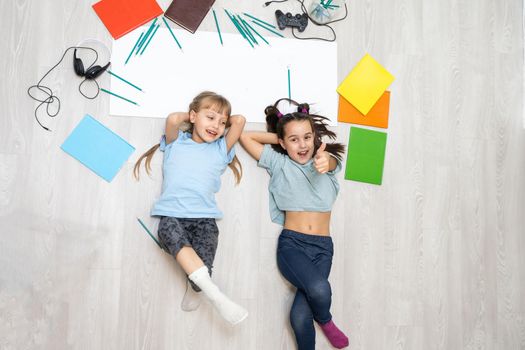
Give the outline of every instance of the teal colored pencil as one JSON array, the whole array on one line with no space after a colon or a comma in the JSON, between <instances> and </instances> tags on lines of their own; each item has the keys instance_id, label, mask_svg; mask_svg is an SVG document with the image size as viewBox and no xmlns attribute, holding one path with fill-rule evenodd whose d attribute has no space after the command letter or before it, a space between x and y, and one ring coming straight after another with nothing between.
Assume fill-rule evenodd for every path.
<instances>
[{"instance_id":1,"label":"teal colored pencil","mask_svg":"<svg viewBox=\"0 0 525 350\"><path fill-rule=\"evenodd\" d=\"M251 38L246 32L241 23L234 17L232 17L232 19L240 31L243 36L248 42L252 48L254 48Z\"/></svg>"},{"instance_id":2,"label":"teal colored pencil","mask_svg":"<svg viewBox=\"0 0 525 350\"><path fill-rule=\"evenodd\" d=\"M140 50L148 38L151 33L151 32L153 29L157 20L157 18L155 18L152 22L146 33L139 44L137 48L137 50L135 54L138 54Z\"/></svg>"},{"instance_id":3,"label":"teal colored pencil","mask_svg":"<svg viewBox=\"0 0 525 350\"><path fill-rule=\"evenodd\" d=\"M140 55L142 55L146 49L147 47L150 43L157 31L160 26L161 25L156 25L154 30L150 36L147 42L143 47L142 52L141 50Z\"/></svg>"},{"instance_id":4,"label":"teal colored pencil","mask_svg":"<svg viewBox=\"0 0 525 350\"><path fill-rule=\"evenodd\" d=\"M179 42L173 32L165 18L164 17L162 18L164 22L170 33L174 39L177 44L180 50L181 49L182 51L182 48Z\"/></svg>"},{"instance_id":5,"label":"teal colored pencil","mask_svg":"<svg viewBox=\"0 0 525 350\"><path fill-rule=\"evenodd\" d=\"M230 18L238 30L245 39L249 39L245 32L245 31L242 27L238 21L233 14Z\"/></svg>"},{"instance_id":6,"label":"teal colored pencil","mask_svg":"<svg viewBox=\"0 0 525 350\"><path fill-rule=\"evenodd\" d=\"M252 22L267 30L272 30L274 29L273 26L271 27L263 23L252 20Z\"/></svg>"},{"instance_id":7,"label":"teal colored pencil","mask_svg":"<svg viewBox=\"0 0 525 350\"><path fill-rule=\"evenodd\" d=\"M246 14L246 16L251 18L252 19L267 25L268 26L272 27L272 28L276 29L277 28L273 25L269 23L259 19L247 13L244 13L245 16Z\"/></svg>"},{"instance_id":8,"label":"teal colored pencil","mask_svg":"<svg viewBox=\"0 0 525 350\"><path fill-rule=\"evenodd\" d=\"M217 29L217 30L220 40L221 45L223 45L222 35L221 34L220 29L217 18L216 13L214 9L212 9L215 22Z\"/></svg>"},{"instance_id":9,"label":"teal colored pencil","mask_svg":"<svg viewBox=\"0 0 525 350\"><path fill-rule=\"evenodd\" d=\"M111 95L126 101L135 105L140 106L135 102L133 101L121 96L103 88L100 88L100 90Z\"/></svg>"},{"instance_id":10,"label":"teal colored pencil","mask_svg":"<svg viewBox=\"0 0 525 350\"><path fill-rule=\"evenodd\" d=\"M137 219L140 224L148 234L155 242L159 247L159 248L163 249L161 245L158 240L154 237L144 223L138 217Z\"/></svg>"},{"instance_id":11,"label":"teal colored pencil","mask_svg":"<svg viewBox=\"0 0 525 350\"><path fill-rule=\"evenodd\" d=\"M225 12L236 28L243 37L244 38L246 39L246 36L243 30L239 27L237 22L234 19L225 8L224 10Z\"/></svg>"},{"instance_id":12,"label":"teal colored pencil","mask_svg":"<svg viewBox=\"0 0 525 350\"><path fill-rule=\"evenodd\" d=\"M250 29L252 31L260 37L266 44L270 45L267 40L252 27L248 22L244 21L244 22Z\"/></svg>"},{"instance_id":13,"label":"teal colored pencil","mask_svg":"<svg viewBox=\"0 0 525 350\"><path fill-rule=\"evenodd\" d=\"M291 80L290 73L290 69L288 66L288 98L291 99Z\"/></svg>"},{"instance_id":14,"label":"teal colored pencil","mask_svg":"<svg viewBox=\"0 0 525 350\"><path fill-rule=\"evenodd\" d=\"M281 34L269 28L268 28L261 24L257 22L252 20L252 22L266 30L271 32L279 36L284 38L285 37Z\"/></svg>"},{"instance_id":15,"label":"teal colored pencil","mask_svg":"<svg viewBox=\"0 0 525 350\"><path fill-rule=\"evenodd\" d=\"M127 64L130 58L135 50L141 39L144 34L144 32L142 32L135 44L133 48L130 53L125 62L125 64Z\"/></svg>"},{"instance_id":16,"label":"teal colored pencil","mask_svg":"<svg viewBox=\"0 0 525 350\"><path fill-rule=\"evenodd\" d=\"M232 22L244 39L248 41L248 42L252 48L254 47L250 40L246 35L237 22L229 13L225 8L224 10L225 12L228 16Z\"/></svg>"},{"instance_id":17,"label":"teal colored pencil","mask_svg":"<svg viewBox=\"0 0 525 350\"><path fill-rule=\"evenodd\" d=\"M140 91L144 91L141 88L133 84L125 79L121 77L109 70L108 69L108 73L113 76L124 82L129 85Z\"/></svg>"},{"instance_id":18,"label":"teal colored pencil","mask_svg":"<svg viewBox=\"0 0 525 350\"><path fill-rule=\"evenodd\" d=\"M237 17L241 24L245 30L246 32L254 43L258 45L258 43L253 35L250 31L248 27L247 28L246 23L238 14Z\"/></svg>"}]
</instances>

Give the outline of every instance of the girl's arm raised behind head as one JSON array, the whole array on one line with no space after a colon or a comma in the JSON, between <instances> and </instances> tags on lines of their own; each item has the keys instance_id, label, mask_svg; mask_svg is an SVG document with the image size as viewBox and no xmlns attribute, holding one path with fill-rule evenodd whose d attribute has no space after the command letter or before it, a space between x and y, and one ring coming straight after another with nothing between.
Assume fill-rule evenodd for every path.
<instances>
[{"instance_id":1,"label":"girl's arm raised behind head","mask_svg":"<svg viewBox=\"0 0 525 350\"><path fill-rule=\"evenodd\" d=\"M165 133L166 139L166 144L169 144L177 139L178 135L179 129L182 123L189 121L189 112L176 112L168 115L166 119Z\"/></svg>"},{"instance_id":2,"label":"girl's arm raised behind head","mask_svg":"<svg viewBox=\"0 0 525 350\"><path fill-rule=\"evenodd\" d=\"M249 131L247 132L243 132L240 138L240 142L243 147L254 159L258 161L262 154L265 144L278 144L277 134L273 133L265 132Z\"/></svg>"},{"instance_id":3,"label":"girl's arm raised behind head","mask_svg":"<svg viewBox=\"0 0 525 350\"><path fill-rule=\"evenodd\" d=\"M229 152L233 146L238 140L244 128L246 120L244 116L240 115L231 115L229 119L230 128L225 137L226 140L227 150Z\"/></svg>"}]
</instances>

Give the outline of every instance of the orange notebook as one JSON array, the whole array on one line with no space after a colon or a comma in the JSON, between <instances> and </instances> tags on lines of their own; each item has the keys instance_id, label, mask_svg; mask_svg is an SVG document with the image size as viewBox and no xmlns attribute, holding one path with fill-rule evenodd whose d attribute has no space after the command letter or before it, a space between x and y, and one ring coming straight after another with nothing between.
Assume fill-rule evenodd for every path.
<instances>
[{"instance_id":1,"label":"orange notebook","mask_svg":"<svg viewBox=\"0 0 525 350\"><path fill-rule=\"evenodd\" d=\"M155 0L101 0L93 5L92 7L106 27L114 39L118 39L129 32L148 22L152 19L157 17L163 13L163 11Z\"/></svg>"},{"instance_id":2,"label":"orange notebook","mask_svg":"<svg viewBox=\"0 0 525 350\"><path fill-rule=\"evenodd\" d=\"M365 116L359 111L343 97L339 95L339 100L338 121L348 123L363 125L388 129L389 106L390 102L390 92L386 90L376 103Z\"/></svg>"},{"instance_id":3,"label":"orange notebook","mask_svg":"<svg viewBox=\"0 0 525 350\"><path fill-rule=\"evenodd\" d=\"M390 73L378 62L367 53L358 63L335 90L346 99L363 114L367 114L393 81L395 77Z\"/></svg>"}]
</instances>

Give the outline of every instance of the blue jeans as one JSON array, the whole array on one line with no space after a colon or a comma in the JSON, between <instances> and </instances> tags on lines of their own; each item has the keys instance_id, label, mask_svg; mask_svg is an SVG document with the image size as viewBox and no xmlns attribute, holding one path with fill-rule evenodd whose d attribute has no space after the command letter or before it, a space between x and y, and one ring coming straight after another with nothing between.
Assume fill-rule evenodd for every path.
<instances>
[{"instance_id":1,"label":"blue jeans","mask_svg":"<svg viewBox=\"0 0 525 350\"><path fill-rule=\"evenodd\" d=\"M290 320L296 339L299 350L315 350L315 331L313 321L324 324L330 321L332 317L330 313L331 299L331 289L328 279L331 267L333 254L333 243L330 236L309 235L287 229L283 229L279 237L277 251L277 263L281 273L297 290L290 313Z\"/></svg>"}]
</instances>

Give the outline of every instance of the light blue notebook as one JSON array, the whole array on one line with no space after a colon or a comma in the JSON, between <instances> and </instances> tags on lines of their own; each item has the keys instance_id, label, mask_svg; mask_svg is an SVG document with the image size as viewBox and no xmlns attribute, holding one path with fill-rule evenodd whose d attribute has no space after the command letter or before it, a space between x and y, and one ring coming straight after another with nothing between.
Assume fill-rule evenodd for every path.
<instances>
[{"instance_id":1,"label":"light blue notebook","mask_svg":"<svg viewBox=\"0 0 525 350\"><path fill-rule=\"evenodd\" d=\"M72 156L105 180L111 182L128 158L136 149L119 136L89 115L85 116L76 127L64 142L61 147L64 151Z\"/></svg>"}]
</instances>

